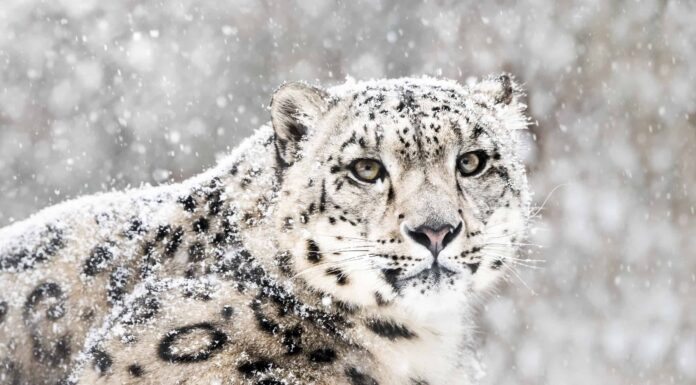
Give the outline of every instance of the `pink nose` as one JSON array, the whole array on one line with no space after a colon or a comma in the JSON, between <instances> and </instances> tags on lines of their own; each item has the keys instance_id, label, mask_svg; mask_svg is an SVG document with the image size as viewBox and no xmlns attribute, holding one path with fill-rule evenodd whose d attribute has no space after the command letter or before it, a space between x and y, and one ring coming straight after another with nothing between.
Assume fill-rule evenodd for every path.
<instances>
[{"instance_id":1,"label":"pink nose","mask_svg":"<svg viewBox=\"0 0 696 385\"><path fill-rule=\"evenodd\" d=\"M441 245L445 237L450 231L453 228L450 226L444 226L437 230L426 227L422 228L421 232L427 236L431 245Z\"/></svg>"},{"instance_id":2,"label":"pink nose","mask_svg":"<svg viewBox=\"0 0 696 385\"><path fill-rule=\"evenodd\" d=\"M435 229L426 225L419 226L413 230L408 229L408 234L413 240L427 248L435 258L442 249L443 249L458 235L462 228L462 222L460 222L456 228L450 225L443 225Z\"/></svg>"}]
</instances>

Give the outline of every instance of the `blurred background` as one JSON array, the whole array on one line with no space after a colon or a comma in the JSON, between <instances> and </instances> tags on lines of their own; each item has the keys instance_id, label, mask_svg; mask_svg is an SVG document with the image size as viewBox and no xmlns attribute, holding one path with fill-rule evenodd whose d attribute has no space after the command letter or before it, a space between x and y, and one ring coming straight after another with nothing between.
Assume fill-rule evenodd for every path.
<instances>
[{"instance_id":1,"label":"blurred background","mask_svg":"<svg viewBox=\"0 0 696 385\"><path fill-rule=\"evenodd\" d=\"M0 7L0 227L22 219L41 208L85 193L182 180L210 166L268 118L267 106L273 89L286 80L304 80L333 86L349 76L359 79L427 74L462 80L508 70L526 85L533 121L526 156L536 205L541 207L531 242L545 246L541 249L530 248L533 258L546 260L540 269L521 269L481 313L482 358L489 372L484 384L696 384L696 153L696 2L688 1L633 0L629 1L416 1L388 0L361 2L214 0L2 0Z\"/></svg>"}]
</instances>

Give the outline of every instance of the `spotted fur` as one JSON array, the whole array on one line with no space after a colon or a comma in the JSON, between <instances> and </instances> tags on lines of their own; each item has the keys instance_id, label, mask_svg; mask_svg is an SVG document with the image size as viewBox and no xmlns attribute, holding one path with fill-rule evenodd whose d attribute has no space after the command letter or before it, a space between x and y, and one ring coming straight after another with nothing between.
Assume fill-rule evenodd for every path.
<instances>
[{"instance_id":1,"label":"spotted fur","mask_svg":"<svg viewBox=\"0 0 696 385\"><path fill-rule=\"evenodd\" d=\"M473 350L471 314L485 292L503 277L525 231L529 208L524 168L518 158L518 132L527 125L518 85L505 75L463 86L449 80L403 79L345 84L325 91L299 83L288 83L275 92L271 105L271 126L262 127L216 168L180 184L83 198L47 209L32 218L0 230L0 384L336 384L340 385L473 384L480 374ZM457 170L458 157L472 150L485 155L486 166L477 176L466 176ZM383 167L378 181L367 183L356 177L352 168L357 159L376 159ZM450 228L436 248L419 228L433 229Z\"/></svg>"}]
</instances>

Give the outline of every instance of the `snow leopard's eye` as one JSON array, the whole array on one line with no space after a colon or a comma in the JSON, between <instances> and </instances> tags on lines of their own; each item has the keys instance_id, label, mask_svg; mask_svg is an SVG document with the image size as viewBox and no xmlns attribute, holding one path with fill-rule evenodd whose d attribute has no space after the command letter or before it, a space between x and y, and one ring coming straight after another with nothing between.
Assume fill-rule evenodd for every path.
<instances>
[{"instance_id":1,"label":"snow leopard's eye","mask_svg":"<svg viewBox=\"0 0 696 385\"><path fill-rule=\"evenodd\" d=\"M467 177L475 176L481 172L485 168L488 157L486 153L481 150L464 153L458 157L457 163L457 167L462 176Z\"/></svg>"},{"instance_id":2,"label":"snow leopard's eye","mask_svg":"<svg viewBox=\"0 0 696 385\"><path fill-rule=\"evenodd\" d=\"M385 169L381 162L373 159L357 159L350 164L349 169L355 178L362 182L373 183L385 176Z\"/></svg>"}]
</instances>

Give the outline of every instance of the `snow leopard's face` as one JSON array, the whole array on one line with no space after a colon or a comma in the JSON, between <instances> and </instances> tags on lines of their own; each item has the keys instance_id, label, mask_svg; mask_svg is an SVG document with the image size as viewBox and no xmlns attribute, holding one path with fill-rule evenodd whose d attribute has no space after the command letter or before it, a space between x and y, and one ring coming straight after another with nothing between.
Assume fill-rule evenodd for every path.
<instances>
[{"instance_id":1,"label":"snow leopard's face","mask_svg":"<svg viewBox=\"0 0 696 385\"><path fill-rule=\"evenodd\" d=\"M464 88L453 82L411 79L356 84L335 89L328 93L298 84L285 85L274 96L272 107L279 161L286 165L277 218L282 247L290 251L284 260L291 275L303 280L341 305L351 307L389 306L399 304L413 307L453 305L452 301L463 301L486 289L503 276L515 257L516 245L524 234L528 212L528 194L524 169L517 158L515 132L526 125L516 86L504 76Z\"/></svg>"}]
</instances>

